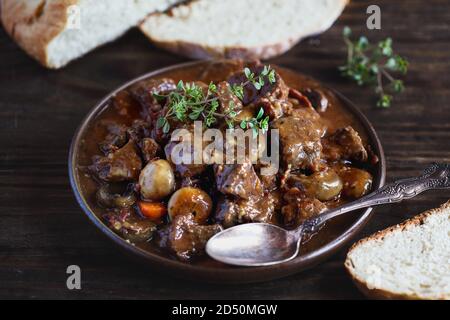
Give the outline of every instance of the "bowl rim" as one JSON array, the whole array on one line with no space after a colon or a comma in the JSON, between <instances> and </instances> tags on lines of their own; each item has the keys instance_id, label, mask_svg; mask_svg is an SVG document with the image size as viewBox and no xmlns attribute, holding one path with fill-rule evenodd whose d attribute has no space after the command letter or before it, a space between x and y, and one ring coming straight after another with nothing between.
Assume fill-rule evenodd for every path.
<instances>
[{"instance_id":1,"label":"bowl rim","mask_svg":"<svg viewBox=\"0 0 450 320\"><path fill-rule=\"evenodd\" d=\"M172 65L167 67L157 69L139 76L131 80L111 91L100 100L85 116L76 130L70 145L68 164L69 177L71 188L79 205L88 218L100 231L121 248L149 262L154 266L163 270L183 270L184 274L203 280L215 282L211 277L223 276L218 282L225 280L234 282L236 275L240 278L239 283L248 283L265 281L283 277L299 272L326 259L340 249L366 225L372 216L372 208L365 209L358 219L346 230L336 238L321 247L287 263L273 266L248 268L244 267L234 267L220 268L189 264L150 252L136 246L121 237L109 228L95 213L89 206L81 192L77 175L76 161L79 149L78 147L85 131L90 125L92 120L106 109L111 98L121 91L138 82L179 68L191 67L209 62L211 60L201 60ZM354 115L359 123L364 127L372 148L379 158L379 174L375 187L379 188L384 185L386 177L386 159L381 142L372 124L353 102L337 91L326 86L322 82L318 81L323 87L333 92L344 104L346 109ZM297 71L283 66L275 65L282 68L298 74L305 75ZM267 275L263 278L254 275L255 271ZM270 274L275 271L280 271L275 274ZM307 78L315 79L306 75ZM280 270L284 268L284 272Z\"/></svg>"}]
</instances>

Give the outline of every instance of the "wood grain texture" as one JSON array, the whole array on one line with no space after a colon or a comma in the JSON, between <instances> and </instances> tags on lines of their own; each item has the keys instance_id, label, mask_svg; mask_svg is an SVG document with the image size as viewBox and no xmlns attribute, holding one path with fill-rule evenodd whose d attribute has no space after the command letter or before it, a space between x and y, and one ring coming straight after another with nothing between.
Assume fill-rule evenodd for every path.
<instances>
[{"instance_id":1,"label":"wood grain texture","mask_svg":"<svg viewBox=\"0 0 450 320\"><path fill-rule=\"evenodd\" d=\"M92 106L111 90L133 77L161 67L185 61L177 56L153 48L138 31L132 31L116 42L103 47L59 71L45 70L27 56L0 29L0 298L134 298L143 299L212 298L235 299L358 299L362 297L345 273L343 265L346 250L311 270L285 279L259 284L240 286L220 286L183 281L158 273L124 255L88 222L72 195L68 182L67 159L70 141L77 126ZM288 53L270 62L301 71L340 91L356 103L373 123L380 136L386 152L388 164L388 181L416 174L429 163L436 161L450 161L450 32L450 3L446 0L376 1L382 10L382 31L368 31L365 27L366 7L373 2L354 0L332 29L319 37L306 40ZM372 89L358 87L342 79L335 68L343 62L345 55L341 34L343 25L350 25L356 34L364 33L372 40L393 36L395 49L411 61L411 69L406 79L406 92L396 99L393 108L386 110L375 109ZM448 190L426 194L404 203L376 209L374 217L359 237L365 236L447 201L450 197ZM66 290L66 267L73 263L82 267L82 290L75 292Z\"/></svg>"}]
</instances>

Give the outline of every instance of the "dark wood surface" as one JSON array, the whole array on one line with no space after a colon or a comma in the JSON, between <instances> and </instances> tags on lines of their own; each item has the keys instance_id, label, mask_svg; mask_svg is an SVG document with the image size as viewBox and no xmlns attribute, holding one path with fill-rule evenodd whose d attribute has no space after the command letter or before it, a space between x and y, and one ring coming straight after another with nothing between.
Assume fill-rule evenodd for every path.
<instances>
[{"instance_id":1,"label":"dark wood surface","mask_svg":"<svg viewBox=\"0 0 450 320\"><path fill-rule=\"evenodd\" d=\"M59 71L47 71L29 58L0 29L0 298L122 298L175 299L182 298L265 299L362 298L344 271L343 262L347 248L326 262L306 272L276 281L244 286L220 286L180 280L167 275L162 275L124 255L89 222L77 204L70 189L67 171L67 159L70 140L81 119L99 99L120 84L140 74L187 60L154 48L138 31L131 31L119 40L95 51ZM389 180L416 174L432 161L450 161L450 4L447 0L409 1L376 1L382 9L382 31L368 31L365 27L366 7L374 1L353 1L333 28L319 37L305 41L288 53L270 61L303 72L342 92L357 104L373 123L383 143L387 157ZM372 41L392 35L396 51L410 59L411 69L406 79L406 90L388 110L375 109L372 89L358 87L340 78L336 68L343 62L345 55L341 34L343 25L350 25L356 33L364 32ZM404 203L376 209L375 217L358 237L365 236L447 201L450 197L447 190L426 194ZM66 290L66 267L73 263L82 267L82 291Z\"/></svg>"}]
</instances>

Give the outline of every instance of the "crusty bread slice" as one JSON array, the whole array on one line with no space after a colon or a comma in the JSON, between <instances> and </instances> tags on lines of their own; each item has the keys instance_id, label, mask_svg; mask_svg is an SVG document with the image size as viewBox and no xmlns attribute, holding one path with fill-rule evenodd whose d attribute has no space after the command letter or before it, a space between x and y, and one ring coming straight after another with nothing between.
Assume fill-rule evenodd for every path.
<instances>
[{"instance_id":1,"label":"crusty bread slice","mask_svg":"<svg viewBox=\"0 0 450 320\"><path fill-rule=\"evenodd\" d=\"M130 28L141 22L149 13L165 10L178 0L43 0L0 0L1 8L1 20L6 30L23 49L45 66L51 68L60 68L72 60L81 56L98 46L116 39Z\"/></svg>"},{"instance_id":2,"label":"crusty bread slice","mask_svg":"<svg viewBox=\"0 0 450 320\"><path fill-rule=\"evenodd\" d=\"M345 266L359 289L369 298L386 299L450 299L450 201L439 208L428 211L399 225L386 229L358 242L350 249L345 262Z\"/></svg>"},{"instance_id":3,"label":"crusty bread slice","mask_svg":"<svg viewBox=\"0 0 450 320\"><path fill-rule=\"evenodd\" d=\"M210 58L241 58L250 59L254 58L265 59L282 54L288 50L303 38L323 32L328 29L341 14L348 0L265 0L261 1L247 0L198 0L175 7L167 13L152 15L142 23L141 29L156 45L182 55L197 59Z\"/></svg>"}]
</instances>

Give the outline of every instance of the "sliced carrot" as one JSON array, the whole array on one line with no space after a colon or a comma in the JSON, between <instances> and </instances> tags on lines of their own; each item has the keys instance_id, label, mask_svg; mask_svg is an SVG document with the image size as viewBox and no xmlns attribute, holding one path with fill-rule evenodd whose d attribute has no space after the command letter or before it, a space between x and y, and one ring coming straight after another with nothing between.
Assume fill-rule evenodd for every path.
<instances>
[{"instance_id":1,"label":"sliced carrot","mask_svg":"<svg viewBox=\"0 0 450 320\"><path fill-rule=\"evenodd\" d=\"M145 202L140 201L138 204L140 210L143 215L153 221L160 221L163 216L167 214L167 210L166 206L162 203L157 203Z\"/></svg>"}]
</instances>

